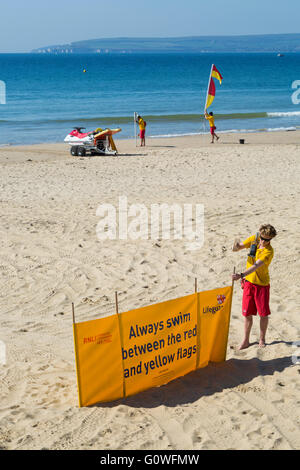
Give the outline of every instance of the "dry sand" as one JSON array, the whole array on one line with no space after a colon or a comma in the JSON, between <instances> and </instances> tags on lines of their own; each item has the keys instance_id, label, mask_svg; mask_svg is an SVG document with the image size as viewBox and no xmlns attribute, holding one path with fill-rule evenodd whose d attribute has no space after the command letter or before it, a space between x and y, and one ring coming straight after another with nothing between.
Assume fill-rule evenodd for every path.
<instances>
[{"instance_id":1,"label":"dry sand","mask_svg":"<svg viewBox=\"0 0 300 470\"><path fill-rule=\"evenodd\" d=\"M68 148L62 144L0 148L1 181L0 312L0 339L6 346L6 364L0 364L0 449L168 449L300 449L299 410L299 365L295 364L299 334L299 176L300 132L277 132L245 135L223 134L219 142L211 146L209 135L168 139L147 139L145 148L136 147L134 141L116 140L119 157L70 157ZM77 321L96 318L115 312L114 293L118 289L120 312L193 293L194 277L198 277L198 290L204 290L231 284L231 275L234 265L238 272L245 267L245 252L233 253L231 249L234 238L245 238L256 231L261 223L272 223L279 232L273 243L275 256L271 266L271 314L266 349L258 348L259 319L255 318L250 348L242 351L236 349L243 336L243 319L241 315L242 292L239 283L235 285L226 363L213 364L163 386L117 402L80 409L78 404L73 342L71 303L75 304ZM128 196L128 203L180 203L205 204L205 244L199 251L188 251L184 240L99 241L96 236L97 208L104 201L118 206L118 197ZM237 143L242 136L247 140L245 146Z\"/></svg>"}]
</instances>

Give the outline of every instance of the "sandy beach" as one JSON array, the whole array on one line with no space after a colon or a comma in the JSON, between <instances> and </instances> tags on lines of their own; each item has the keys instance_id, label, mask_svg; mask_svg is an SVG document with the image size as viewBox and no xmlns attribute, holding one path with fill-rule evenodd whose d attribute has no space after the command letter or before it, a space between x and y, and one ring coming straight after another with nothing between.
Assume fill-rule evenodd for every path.
<instances>
[{"instance_id":1,"label":"sandy beach","mask_svg":"<svg viewBox=\"0 0 300 470\"><path fill-rule=\"evenodd\" d=\"M300 198L299 179L300 131L239 134L221 134L220 142L210 145L210 135L146 140L146 147L136 146L133 140L116 140L118 157L72 157L66 144L44 144L28 146L9 146L0 148L1 179L0 184L1 221L0 256L0 340L5 347L5 363L0 364L0 449L80 449L123 450L136 449L153 450L248 449L283 450L300 448L299 409L299 368L296 343L299 339L299 212ZM239 282L235 283L226 362L210 365L165 385L119 401L85 408L78 407L71 304L75 305L77 322L115 313L115 291L119 292L119 310L124 311L193 293L194 277L198 278L198 291L230 285L233 268L240 272L246 267L245 252L233 253L231 249L235 238L244 239L256 232L262 223L271 223L279 232L272 244L276 254L270 268L271 282L271 314L266 348L258 348L259 319L255 317L250 348L240 351L236 350L243 337L242 292ZM96 235L97 207L104 202L118 206L119 197L126 195L129 203L203 204L205 217L204 246L197 251L188 250L184 240L99 240ZM241 138L245 139L245 145L238 144Z\"/></svg>"}]
</instances>

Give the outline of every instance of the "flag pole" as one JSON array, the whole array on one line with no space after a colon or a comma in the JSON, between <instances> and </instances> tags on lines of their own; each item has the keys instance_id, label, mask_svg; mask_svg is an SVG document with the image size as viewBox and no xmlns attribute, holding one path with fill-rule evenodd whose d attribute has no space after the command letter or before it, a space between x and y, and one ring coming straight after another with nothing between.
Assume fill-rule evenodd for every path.
<instances>
[{"instance_id":1,"label":"flag pole","mask_svg":"<svg viewBox=\"0 0 300 470\"><path fill-rule=\"evenodd\" d=\"M136 124L136 120L137 114L138 113L134 112L134 128L135 142L135 146L137 146L137 139Z\"/></svg>"},{"instance_id":2,"label":"flag pole","mask_svg":"<svg viewBox=\"0 0 300 470\"><path fill-rule=\"evenodd\" d=\"M210 84L211 79L212 75L213 68L214 64L212 64L209 78L208 83L206 98L204 112L206 111L206 107L208 95Z\"/></svg>"}]
</instances>

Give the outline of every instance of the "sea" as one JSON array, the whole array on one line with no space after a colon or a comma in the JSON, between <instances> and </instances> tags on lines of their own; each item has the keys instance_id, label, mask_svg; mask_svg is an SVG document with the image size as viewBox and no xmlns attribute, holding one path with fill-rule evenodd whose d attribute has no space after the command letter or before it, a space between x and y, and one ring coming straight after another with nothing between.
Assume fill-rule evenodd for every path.
<instances>
[{"instance_id":1,"label":"sea","mask_svg":"<svg viewBox=\"0 0 300 470\"><path fill-rule=\"evenodd\" d=\"M248 132L275 132L281 130L292 131L300 128L300 54L254 53L232 53L212 54L208 53L128 54L48 54L27 53L23 54L0 54L0 146L26 144L63 142L66 135L76 126L85 128L86 132L99 128L122 128L121 132L116 135L116 139L126 139L135 137L134 113L140 114L147 121L146 136L154 138L203 134L210 132L203 115L211 66L215 65L223 77L222 85L215 79L216 89L215 99L209 110L214 112L217 132L243 133Z\"/></svg>"}]
</instances>

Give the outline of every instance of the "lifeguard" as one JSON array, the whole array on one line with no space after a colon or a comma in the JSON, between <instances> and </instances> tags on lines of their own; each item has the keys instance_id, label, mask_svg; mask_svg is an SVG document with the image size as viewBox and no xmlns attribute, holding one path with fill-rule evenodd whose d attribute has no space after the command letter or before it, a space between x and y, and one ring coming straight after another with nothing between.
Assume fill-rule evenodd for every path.
<instances>
[{"instance_id":1,"label":"lifeguard","mask_svg":"<svg viewBox=\"0 0 300 470\"><path fill-rule=\"evenodd\" d=\"M145 135L146 123L141 116L138 115L137 118L136 122L138 123L140 131L141 146L145 146Z\"/></svg>"},{"instance_id":2,"label":"lifeguard","mask_svg":"<svg viewBox=\"0 0 300 470\"><path fill-rule=\"evenodd\" d=\"M247 260L246 270L239 274L233 274L231 279L235 280L242 279L243 294L242 307L242 313L245 319L244 331L244 338L238 349L244 349L250 347L250 334L254 316L258 313L260 317L260 334L259 347L266 347L265 338L268 325L268 318L270 314L269 300L270 290L270 278L268 269L274 255L274 251L271 245L271 241L277 234L275 228L269 224L264 224L259 229L258 233L249 237L241 243L238 239L234 242L233 251L238 251L246 248L250 249Z\"/></svg>"},{"instance_id":3,"label":"lifeguard","mask_svg":"<svg viewBox=\"0 0 300 470\"><path fill-rule=\"evenodd\" d=\"M211 143L214 143L214 138L215 136L218 142L219 138L215 133L216 126L215 125L214 119L213 112L207 113L207 109L205 112L205 117L209 122L210 127L210 131L212 138Z\"/></svg>"}]
</instances>

